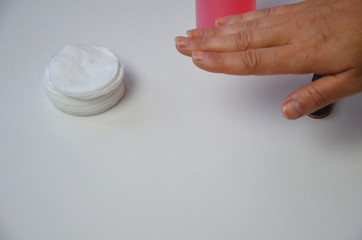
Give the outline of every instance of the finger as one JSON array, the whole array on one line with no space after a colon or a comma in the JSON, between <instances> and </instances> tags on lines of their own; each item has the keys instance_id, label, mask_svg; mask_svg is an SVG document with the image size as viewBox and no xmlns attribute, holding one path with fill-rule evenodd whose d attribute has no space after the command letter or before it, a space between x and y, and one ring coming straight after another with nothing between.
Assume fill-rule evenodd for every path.
<instances>
[{"instance_id":1,"label":"finger","mask_svg":"<svg viewBox=\"0 0 362 240\"><path fill-rule=\"evenodd\" d=\"M285 117L289 119L295 119L312 113L342 98L358 93L362 91L362 80L360 75L354 74L350 71L334 75L326 76L301 88L298 89L289 95L283 102L282 107L282 111Z\"/></svg>"},{"instance_id":2,"label":"finger","mask_svg":"<svg viewBox=\"0 0 362 240\"><path fill-rule=\"evenodd\" d=\"M270 16L273 16L290 12L293 10L299 9L305 6L305 2L301 2L299 3L289 4L285 5L281 5L276 7L263 9L249 12L242 14L234 15L223 17L217 18L215 24L215 26L222 26L224 25L238 23L253 20L259 18Z\"/></svg>"},{"instance_id":3,"label":"finger","mask_svg":"<svg viewBox=\"0 0 362 240\"><path fill-rule=\"evenodd\" d=\"M215 52L193 51L192 57L195 65L204 70L212 72L241 75L248 75L252 74L259 75L297 73L308 73L312 72L313 64L305 62L303 55L296 52L293 46L289 45L283 45L285 46L255 49L248 49L244 51L223 53Z\"/></svg>"},{"instance_id":4,"label":"finger","mask_svg":"<svg viewBox=\"0 0 362 240\"><path fill-rule=\"evenodd\" d=\"M263 18L254 19L249 21L238 23L230 24L218 27L212 28L205 28L188 30L187 32L187 36L190 37L212 37L233 34L243 30L248 30L248 29L252 30L260 28L264 28L274 26L282 23L286 21L288 17L285 15L279 15L277 16L271 16Z\"/></svg>"},{"instance_id":5,"label":"finger","mask_svg":"<svg viewBox=\"0 0 362 240\"><path fill-rule=\"evenodd\" d=\"M286 32L284 31L278 26L278 27L269 28L253 30L249 30L241 31L237 33L233 34L207 38L190 38L178 37L176 40L176 44L180 52L186 55L191 56L193 50L200 50L210 52L233 52L240 51L252 48L263 48L267 47L284 45L288 42L288 38L284 36Z\"/></svg>"}]
</instances>

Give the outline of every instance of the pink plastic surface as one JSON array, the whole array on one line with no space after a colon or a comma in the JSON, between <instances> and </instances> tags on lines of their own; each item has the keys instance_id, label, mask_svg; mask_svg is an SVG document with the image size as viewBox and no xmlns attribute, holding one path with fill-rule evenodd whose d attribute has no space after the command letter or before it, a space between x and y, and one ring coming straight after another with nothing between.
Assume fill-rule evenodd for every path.
<instances>
[{"instance_id":1,"label":"pink plastic surface","mask_svg":"<svg viewBox=\"0 0 362 240\"><path fill-rule=\"evenodd\" d=\"M196 14L197 28L201 28L214 27L216 18L231 15L239 14L254 10L256 6L256 0L196 0Z\"/></svg>"}]
</instances>

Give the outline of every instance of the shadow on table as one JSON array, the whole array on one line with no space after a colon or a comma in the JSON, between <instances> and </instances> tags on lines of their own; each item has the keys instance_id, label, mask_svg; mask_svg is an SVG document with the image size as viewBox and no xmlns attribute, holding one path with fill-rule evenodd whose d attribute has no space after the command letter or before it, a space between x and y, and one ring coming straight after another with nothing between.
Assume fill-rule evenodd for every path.
<instances>
[{"instance_id":1,"label":"shadow on table","mask_svg":"<svg viewBox=\"0 0 362 240\"><path fill-rule=\"evenodd\" d=\"M342 144L348 144L359 145L362 149L362 109L361 105L362 101L362 94L359 94L342 100L336 104L334 110L329 119L325 119L325 123L326 125L330 123L331 125L326 131L324 136L324 140L334 145Z\"/></svg>"},{"instance_id":2,"label":"shadow on table","mask_svg":"<svg viewBox=\"0 0 362 240\"><path fill-rule=\"evenodd\" d=\"M135 76L130 69L127 68L125 72L124 83L126 88L126 92L125 95L119 105L123 104L122 103L122 101L127 101L128 98L132 98L133 95L136 87L136 83Z\"/></svg>"},{"instance_id":3,"label":"shadow on table","mask_svg":"<svg viewBox=\"0 0 362 240\"><path fill-rule=\"evenodd\" d=\"M227 86L223 95L229 96L224 101L224 106L229 106L224 114L232 114L239 118L251 118L256 121L260 121L261 124L267 123L279 125L278 122L282 121L281 104L286 96L295 90L311 81L313 75L284 75L256 77L250 80L244 81L243 77L240 77L240 81L235 84ZM362 93L348 98L343 99L335 104L334 110L330 116L324 119L313 119L306 117L295 121L285 122L290 127L299 127L303 126L313 138L317 138L321 141L332 146L343 144L359 144L362 148Z\"/></svg>"}]
</instances>

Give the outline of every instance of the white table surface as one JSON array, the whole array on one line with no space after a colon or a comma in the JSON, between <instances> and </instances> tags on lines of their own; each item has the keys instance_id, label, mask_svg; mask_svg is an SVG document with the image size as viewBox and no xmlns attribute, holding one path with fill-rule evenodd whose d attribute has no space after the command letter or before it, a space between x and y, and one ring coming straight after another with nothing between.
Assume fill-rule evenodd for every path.
<instances>
[{"instance_id":1,"label":"white table surface","mask_svg":"<svg viewBox=\"0 0 362 240\"><path fill-rule=\"evenodd\" d=\"M174 46L174 37L195 26L194 1L148 0L65 0L61 1L41 0L0 0L0 240L7 240L92 240L238 240L325 240L362 240L362 94L340 101L329 119L319 120L304 118L293 122L283 118L280 109L281 102L291 91L309 82L312 75L286 76L242 77L208 73L196 68L188 58L178 54ZM51 55L68 43L100 44L113 50L127 65L126 83L127 94L120 104L106 113L91 117L75 117L64 114L53 107L44 94L42 80L44 68ZM273 6L284 1L259 0L258 8Z\"/></svg>"}]
</instances>

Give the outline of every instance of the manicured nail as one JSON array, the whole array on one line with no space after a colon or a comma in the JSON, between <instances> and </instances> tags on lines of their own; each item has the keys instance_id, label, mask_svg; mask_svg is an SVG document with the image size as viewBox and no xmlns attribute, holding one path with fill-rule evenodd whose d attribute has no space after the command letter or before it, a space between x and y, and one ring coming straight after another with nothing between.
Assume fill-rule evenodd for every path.
<instances>
[{"instance_id":1,"label":"manicured nail","mask_svg":"<svg viewBox=\"0 0 362 240\"><path fill-rule=\"evenodd\" d=\"M199 62L203 61L206 56L207 53L200 51L193 51L192 53L192 57L194 61L198 61Z\"/></svg>"},{"instance_id":2,"label":"manicured nail","mask_svg":"<svg viewBox=\"0 0 362 240\"><path fill-rule=\"evenodd\" d=\"M187 48L191 46L191 41L193 41L189 38L185 37L176 37L175 40L176 46L182 48Z\"/></svg>"},{"instance_id":3,"label":"manicured nail","mask_svg":"<svg viewBox=\"0 0 362 240\"><path fill-rule=\"evenodd\" d=\"M217 26L224 25L228 22L229 18L227 15L226 17L222 17L216 18L215 25Z\"/></svg>"},{"instance_id":4,"label":"manicured nail","mask_svg":"<svg viewBox=\"0 0 362 240\"><path fill-rule=\"evenodd\" d=\"M282 110L283 113L286 118L291 119L296 119L304 115L306 115L305 114L300 105L297 101L293 100L291 100L289 101L283 105Z\"/></svg>"}]
</instances>

